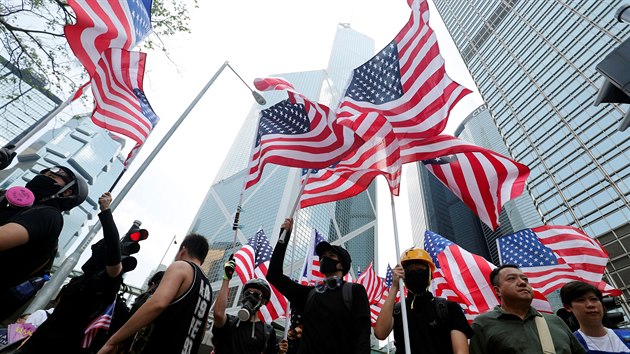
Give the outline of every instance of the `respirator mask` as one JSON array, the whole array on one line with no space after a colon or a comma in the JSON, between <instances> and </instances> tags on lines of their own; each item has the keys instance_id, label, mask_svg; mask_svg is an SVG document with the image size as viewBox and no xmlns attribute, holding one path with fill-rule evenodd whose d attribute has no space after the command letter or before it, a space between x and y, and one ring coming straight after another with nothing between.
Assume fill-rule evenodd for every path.
<instances>
[{"instance_id":1,"label":"respirator mask","mask_svg":"<svg viewBox=\"0 0 630 354\"><path fill-rule=\"evenodd\" d=\"M263 304L263 294L260 292L251 291L249 289L244 292L243 296L242 305L237 314L240 321L246 321L250 319Z\"/></svg>"}]
</instances>

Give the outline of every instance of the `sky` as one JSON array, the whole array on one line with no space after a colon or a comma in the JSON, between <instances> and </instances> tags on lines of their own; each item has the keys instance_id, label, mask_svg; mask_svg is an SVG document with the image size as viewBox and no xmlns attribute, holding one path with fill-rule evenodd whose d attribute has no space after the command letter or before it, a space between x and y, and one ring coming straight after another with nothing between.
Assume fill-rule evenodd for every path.
<instances>
[{"instance_id":1,"label":"sky","mask_svg":"<svg viewBox=\"0 0 630 354\"><path fill-rule=\"evenodd\" d=\"M161 39L168 50L168 56L159 50L149 50L144 83L145 93L160 121L126 174L113 192L114 199L120 190L216 71L227 60L246 82L251 83L255 78L280 73L322 69L326 67L338 23L350 23L352 28L374 39L376 51L388 44L407 21L411 12L405 0L382 0L344 1L336 0L300 1L290 0L248 1L199 1L199 8L191 8L191 32ZM121 233L125 232L137 218L150 233L149 240L142 241L138 268L125 277L128 284L142 286L152 270L161 263L170 264L179 245L170 245L172 239L181 240L187 233L194 217L254 101L250 93L232 72L225 70L209 89L117 208L113 214ZM462 119L482 103L476 87L431 2L431 25L436 32L441 51L446 61L447 71L452 78L475 92L462 100L453 110L445 133L452 133ZM392 242L386 242L393 237L390 201L387 191L379 176L379 211L379 275L384 276L387 263L395 264L396 257ZM412 245L406 194L406 177L403 173L401 196L395 198L397 220L401 251ZM86 112L85 108L75 103L63 115ZM125 148L124 156L133 145L130 141ZM79 267L88 256L87 251L79 262Z\"/></svg>"}]
</instances>

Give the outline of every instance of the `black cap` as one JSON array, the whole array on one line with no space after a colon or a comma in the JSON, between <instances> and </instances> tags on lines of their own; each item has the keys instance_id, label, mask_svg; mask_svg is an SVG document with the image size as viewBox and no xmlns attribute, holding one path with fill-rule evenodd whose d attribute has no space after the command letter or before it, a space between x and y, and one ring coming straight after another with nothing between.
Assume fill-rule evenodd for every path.
<instances>
[{"instance_id":1,"label":"black cap","mask_svg":"<svg viewBox=\"0 0 630 354\"><path fill-rule=\"evenodd\" d=\"M315 249L317 255L321 257L326 251L331 251L337 254L342 265L342 271L344 276L349 272L351 264L351 259L350 255L347 250L340 246L332 245L325 241L321 241L323 242L318 243Z\"/></svg>"}]
</instances>

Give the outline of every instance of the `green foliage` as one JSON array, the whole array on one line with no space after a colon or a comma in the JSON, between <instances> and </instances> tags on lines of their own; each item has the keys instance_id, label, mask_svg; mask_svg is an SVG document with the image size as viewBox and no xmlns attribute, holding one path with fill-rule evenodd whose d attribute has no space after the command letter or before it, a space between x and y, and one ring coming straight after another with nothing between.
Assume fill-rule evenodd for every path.
<instances>
[{"instance_id":1,"label":"green foliage","mask_svg":"<svg viewBox=\"0 0 630 354\"><path fill-rule=\"evenodd\" d=\"M84 70L69 48L63 32L64 25L74 23L77 18L66 0L0 0L0 55L20 71L28 72L32 76L47 83L48 89L67 96L88 79ZM162 43L161 36L171 36L179 32L190 32L189 24L190 20L189 8L198 7L197 0L153 0L152 15L153 34L142 43L142 47L151 49L156 48L161 49L168 54ZM15 87L16 92L22 91L18 83Z\"/></svg>"}]
</instances>

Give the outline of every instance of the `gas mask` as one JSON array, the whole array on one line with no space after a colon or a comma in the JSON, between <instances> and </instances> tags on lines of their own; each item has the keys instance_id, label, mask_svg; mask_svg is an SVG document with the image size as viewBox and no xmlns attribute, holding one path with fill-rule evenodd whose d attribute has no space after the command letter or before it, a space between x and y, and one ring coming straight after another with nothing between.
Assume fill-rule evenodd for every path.
<instances>
[{"instance_id":1,"label":"gas mask","mask_svg":"<svg viewBox=\"0 0 630 354\"><path fill-rule=\"evenodd\" d=\"M7 189L4 193L4 201L3 205L16 209L26 208L32 206L35 199L34 194L28 189L24 187L18 186L14 186Z\"/></svg>"},{"instance_id":2,"label":"gas mask","mask_svg":"<svg viewBox=\"0 0 630 354\"><path fill-rule=\"evenodd\" d=\"M250 319L263 304L263 295L260 293L249 291L245 291L244 296L242 301L242 305L237 314L240 321L246 321Z\"/></svg>"}]
</instances>

